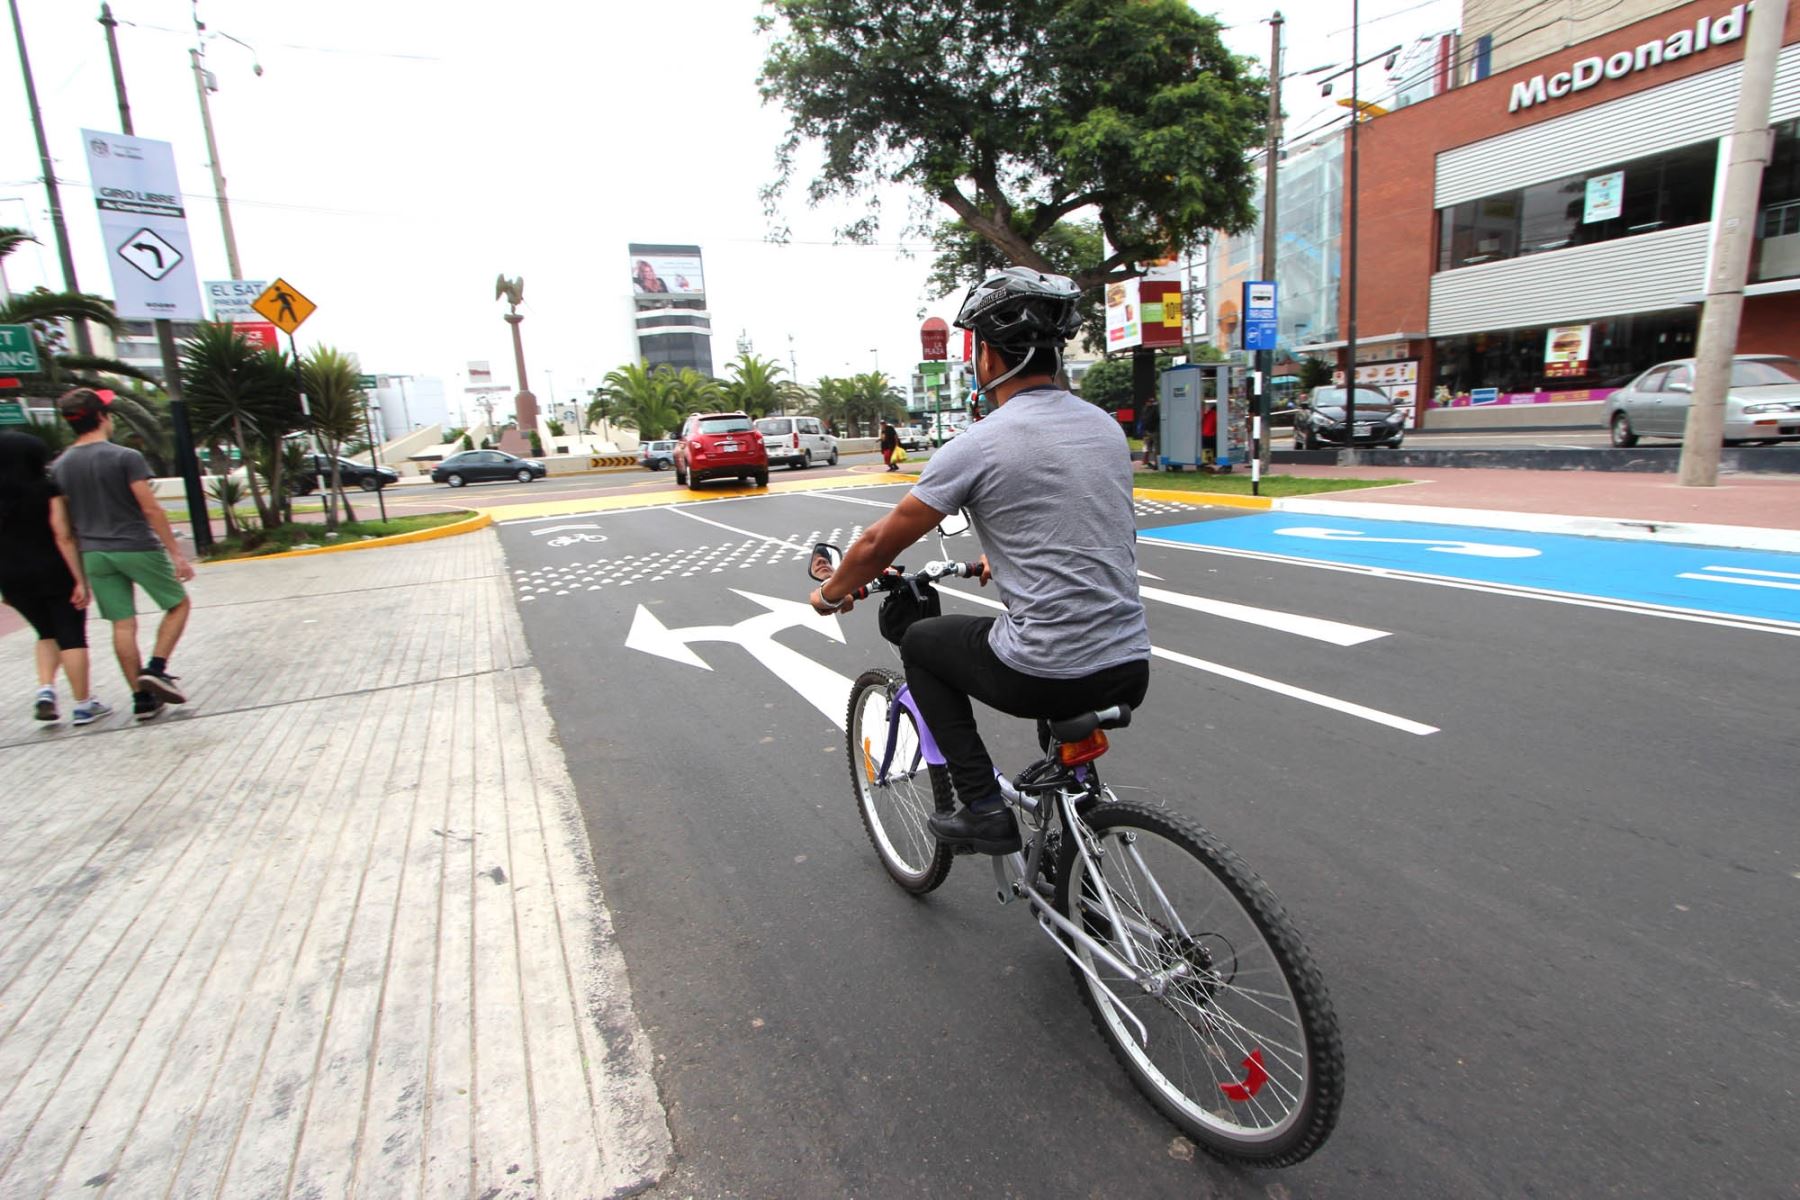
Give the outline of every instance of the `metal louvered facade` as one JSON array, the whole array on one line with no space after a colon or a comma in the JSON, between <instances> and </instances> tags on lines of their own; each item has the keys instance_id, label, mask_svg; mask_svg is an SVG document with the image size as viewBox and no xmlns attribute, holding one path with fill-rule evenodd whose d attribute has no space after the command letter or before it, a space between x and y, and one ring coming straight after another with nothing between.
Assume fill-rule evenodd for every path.
<instances>
[{"instance_id":1,"label":"metal louvered facade","mask_svg":"<svg viewBox=\"0 0 1800 1200\"><path fill-rule=\"evenodd\" d=\"M1528 185L1727 135L1731 130L1742 63L1734 63L1491 138L1441 152L1436 158L1435 205L1438 209ZM1771 122L1780 122L1800 115L1800 43L1782 50L1772 97Z\"/></svg>"},{"instance_id":2,"label":"metal louvered facade","mask_svg":"<svg viewBox=\"0 0 1800 1200\"><path fill-rule=\"evenodd\" d=\"M1429 333L1435 337L1527 326L1569 323L1686 307L1703 286L1710 226L1699 225L1438 273L1431 280Z\"/></svg>"}]
</instances>

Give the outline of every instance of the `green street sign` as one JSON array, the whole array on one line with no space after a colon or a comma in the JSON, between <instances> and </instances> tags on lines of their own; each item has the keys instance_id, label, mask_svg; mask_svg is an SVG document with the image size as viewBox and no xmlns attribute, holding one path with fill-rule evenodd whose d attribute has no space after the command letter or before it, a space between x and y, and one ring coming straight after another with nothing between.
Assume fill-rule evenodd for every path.
<instances>
[{"instance_id":1,"label":"green street sign","mask_svg":"<svg viewBox=\"0 0 1800 1200\"><path fill-rule=\"evenodd\" d=\"M28 424L29 420L23 402L0 402L0 426Z\"/></svg>"},{"instance_id":2,"label":"green street sign","mask_svg":"<svg viewBox=\"0 0 1800 1200\"><path fill-rule=\"evenodd\" d=\"M42 369L38 353L27 325L0 325L0 374L31 374L40 373Z\"/></svg>"},{"instance_id":3,"label":"green street sign","mask_svg":"<svg viewBox=\"0 0 1800 1200\"><path fill-rule=\"evenodd\" d=\"M377 376L370 374L360 374L358 377L358 386L366 391L376 390L378 386L378 381Z\"/></svg>"}]
</instances>

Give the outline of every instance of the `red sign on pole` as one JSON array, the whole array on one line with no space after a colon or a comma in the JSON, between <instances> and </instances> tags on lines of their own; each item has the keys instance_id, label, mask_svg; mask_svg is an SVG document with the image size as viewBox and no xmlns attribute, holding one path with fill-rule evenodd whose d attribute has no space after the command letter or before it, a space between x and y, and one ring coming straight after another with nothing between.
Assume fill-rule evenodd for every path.
<instances>
[{"instance_id":1,"label":"red sign on pole","mask_svg":"<svg viewBox=\"0 0 1800 1200\"><path fill-rule=\"evenodd\" d=\"M972 361L973 355L973 334L971 329L963 329L962 361L967 362Z\"/></svg>"},{"instance_id":2,"label":"red sign on pole","mask_svg":"<svg viewBox=\"0 0 1800 1200\"><path fill-rule=\"evenodd\" d=\"M234 331L242 336L247 341L260 349L278 349L278 330L274 324L265 322L239 322L234 324Z\"/></svg>"},{"instance_id":3,"label":"red sign on pole","mask_svg":"<svg viewBox=\"0 0 1800 1200\"><path fill-rule=\"evenodd\" d=\"M922 358L927 361L946 361L948 356L949 325L941 318L933 317L925 320L921 326Z\"/></svg>"}]
</instances>

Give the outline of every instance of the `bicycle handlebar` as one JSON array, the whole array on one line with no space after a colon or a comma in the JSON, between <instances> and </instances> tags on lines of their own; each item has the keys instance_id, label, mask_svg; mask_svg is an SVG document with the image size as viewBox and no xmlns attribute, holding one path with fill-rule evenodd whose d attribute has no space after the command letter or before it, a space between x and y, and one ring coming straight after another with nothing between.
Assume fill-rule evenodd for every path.
<instances>
[{"instance_id":1,"label":"bicycle handlebar","mask_svg":"<svg viewBox=\"0 0 1800 1200\"><path fill-rule=\"evenodd\" d=\"M849 598L860 601L867 599L872 593L896 590L911 583L930 583L946 577L965 578L980 578L981 562L933 561L925 564L923 568L909 574L902 567L892 566L870 583L855 590Z\"/></svg>"}]
</instances>

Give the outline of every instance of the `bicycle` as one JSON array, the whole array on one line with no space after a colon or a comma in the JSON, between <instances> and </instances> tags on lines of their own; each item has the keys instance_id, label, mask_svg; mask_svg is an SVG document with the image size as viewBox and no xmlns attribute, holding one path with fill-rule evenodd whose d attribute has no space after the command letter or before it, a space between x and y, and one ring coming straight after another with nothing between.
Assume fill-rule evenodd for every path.
<instances>
[{"instance_id":1,"label":"bicycle","mask_svg":"<svg viewBox=\"0 0 1800 1200\"><path fill-rule=\"evenodd\" d=\"M1003 904L1023 902L1065 957L1095 1024L1136 1086L1181 1132L1217 1159L1266 1167L1288 1166L1307 1158L1326 1141L1338 1117L1344 1085L1343 1054L1334 1013L1321 975L1273 891L1224 843L1188 819L1163 807L1122 801L1101 780L1095 763L1109 749L1105 731L1128 727L1132 710L1123 705L1039 724L1046 755L1010 780L996 770L1005 801L1022 829L1022 850L992 857L997 899ZM863 823L882 867L903 890L921 897L943 884L956 854L933 837L926 818L955 809L948 768L900 673L873 667L854 680L846 721L849 767ZM979 563L933 561L911 575L897 565L855 594L857 600L910 587L919 598L940 579L979 576ZM818 543L808 567L813 580L827 579L842 554L835 546Z\"/></svg>"}]
</instances>

